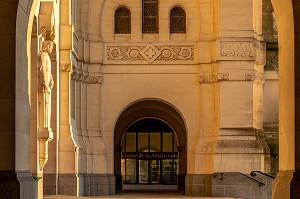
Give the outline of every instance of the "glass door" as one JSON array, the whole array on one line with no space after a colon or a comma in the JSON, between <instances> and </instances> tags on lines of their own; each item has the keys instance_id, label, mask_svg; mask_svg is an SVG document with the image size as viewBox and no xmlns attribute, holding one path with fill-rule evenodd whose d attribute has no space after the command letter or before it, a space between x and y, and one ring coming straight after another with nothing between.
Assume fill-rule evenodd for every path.
<instances>
[{"instance_id":1,"label":"glass door","mask_svg":"<svg viewBox=\"0 0 300 199\"><path fill-rule=\"evenodd\" d=\"M139 160L139 183L148 183L149 179L148 172L148 160Z\"/></svg>"},{"instance_id":2,"label":"glass door","mask_svg":"<svg viewBox=\"0 0 300 199\"><path fill-rule=\"evenodd\" d=\"M155 184L159 183L160 179L160 161L158 160L150 160L151 164L150 162L150 182L151 184Z\"/></svg>"}]
</instances>

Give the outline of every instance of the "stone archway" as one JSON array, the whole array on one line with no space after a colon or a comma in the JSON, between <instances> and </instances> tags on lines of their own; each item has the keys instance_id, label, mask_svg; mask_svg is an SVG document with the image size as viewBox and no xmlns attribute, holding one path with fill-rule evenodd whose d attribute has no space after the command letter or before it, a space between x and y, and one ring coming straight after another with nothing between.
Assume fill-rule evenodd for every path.
<instances>
[{"instance_id":1,"label":"stone archway","mask_svg":"<svg viewBox=\"0 0 300 199\"><path fill-rule=\"evenodd\" d=\"M178 190L184 190L185 182L185 176L187 173L187 158L186 143L187 145L186 134L187 130L183 119L176 109L166 103L160 101L154 100L144 100L135 103L126 108L120 115L116 123L114 133L114 172L116 179L116 190L122 190L121 162L121 156L122 146L121 144L123 135L128 127L137 120L145 118L156 118L162 120L170 126L174 131L177 135L178 140L179 164L178 185L177 183Z\"/></svg>"}]
</instances>

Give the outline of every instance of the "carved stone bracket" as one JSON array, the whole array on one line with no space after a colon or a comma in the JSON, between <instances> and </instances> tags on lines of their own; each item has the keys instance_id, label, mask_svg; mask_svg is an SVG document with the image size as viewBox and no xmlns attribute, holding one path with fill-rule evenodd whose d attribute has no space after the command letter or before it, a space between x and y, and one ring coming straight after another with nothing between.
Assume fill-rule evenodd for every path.
<instances>
[{"instance_id":1,"label":"carved stone bracket","mask_svg":"<svg viewBox=\"0 0 300 199\"><path fill-rule=\"evenodd\" d=\"M105 60L106 64L126 64L134 62L138 64L167 64L171 62L177 62L190 64L194 64L194 45L162 45L157 44L157 45L149 43L149 44L124 45L110 44L106 46L106 58Z\"/></svg>"},{"instance_id":2,"label":"carved stone bracket","mask_svg":"<svg viewBox=\"0 0 300 199\"><path fill-rule=\"evenodd\" d=\"M61 63L60 66L60 72L71 72L72 70L71 63Z\"/></svg>"},{"instance_id":3,"label":"carved stone bracket","mask_svg":"<svg viewBox=\"0 0 300 199\"><path fill-rule=\"evenodd\" d=\"M44 167L48 160L48 144L53 138L53 133L51 129L52 128L39 128L38 134L39 146L39 167L40 171L42 171Z\"/></svg>"}]
</instances>

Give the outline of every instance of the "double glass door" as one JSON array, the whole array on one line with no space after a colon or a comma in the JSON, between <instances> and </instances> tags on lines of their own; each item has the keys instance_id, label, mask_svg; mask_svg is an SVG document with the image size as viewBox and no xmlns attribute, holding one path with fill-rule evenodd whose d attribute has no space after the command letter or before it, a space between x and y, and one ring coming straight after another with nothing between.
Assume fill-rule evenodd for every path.
<instances>
[{"instance_id":1,"label":"double glass door","mask_svg":"<svg viewBox=\"0 0 300 199\"><path fill-rule=\"evenodd\" d=\"M122 164L122 169L123 183L128 184L176 184L177 182L178 164L177 139L176 135L170 127L162 121L153 119L144 119L133 124L127 131L123 139Z\"/></svg>"},{"instance_id":2,"label":"double glass door","mask_svg":"<svg viewBox=\"0 0 300 199\"><path fill-rule=\"evenodd\" d=\"M125 163L126 161L126 166L125 170L124 181L123 183L128 184L177 184L177 166L178 160L176 159L153 160L142 160L130 159L126 159L122 161Z\"/></svg>"}]
</instances>

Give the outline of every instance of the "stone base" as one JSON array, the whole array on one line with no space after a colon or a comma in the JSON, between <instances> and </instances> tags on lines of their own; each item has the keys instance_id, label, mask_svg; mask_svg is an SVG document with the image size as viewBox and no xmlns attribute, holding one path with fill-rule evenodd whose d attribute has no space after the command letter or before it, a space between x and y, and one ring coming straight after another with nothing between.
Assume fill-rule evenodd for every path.
<instances>
[{"instance_id":1,"label":"stone base","mask_svg":"<svg viewBox=\"0 0 300 199\"><path fill-rule=\"evenodd\" d=\"M55 195L56 193L56 174L45 174L44 172L43 177L43 189L44 195Z\"/></svg>"},{"instance_id":2,"label":"stone base","mask_svg":"<svg viewBox=\"0 0 300 199\"><path fill-rule=\"evenodd\" d=\"M212 174L187 174L185 178L185 195L202 196L208 197L212 196Z\"/></svg>"},{"instance_id":3,"label":"stone base","mask_svg":"<svg viewBox=\"0 0 300 199\"><path fill-rule=\"evenodd\" d=\"M84 196L93 196L110 195L114 195L116 191L115 188L115 176L110 174L83 174L85 175L81 175L84 179Z\"/></svg>"},{"instance_id":4,"label":"stone base","mask_svg":"<svg viewBox=\"0 0 300 199\"><path fill-rule=\"evenodd\" d=\"M179 174L178 176L177 183L178 181L177 185L177 189L181 191L184 191L185 189L185 180L186 174Z\"/></svg>"},{"instance_id":5,"label":"stone base","mask_svg":"<svg viewBox=\"0 0 300 199\"><path fill-rule=\"evenodd\" d=\"M284 199L289 198L290 194L290 183L293 177L293 171L279 171L277 174L277 176L273 182L272 185L272 191L273 199Z\"/></svg>"},{"instance_id":6,"label":"stone base","mask_svg":"<svg viewBox=\"0 0 300 199\"><path fill-rule=\"evenodd\" d=\"M6 171L0 171L0 195L2 199L36 199L38 198L38 194L37 183L32 176L32 175L29 171L24 172Z\"/></svg>"},{"instance_id":7,"label":"stone base","mask_svg":"<svg viewBox=\"0 0 300 199\"><path fill-rule=\"evenodd\" d=\"M76 174L58 174L58 195L62 195L77 196L77 178Z\"/></svg>"},{"instance_id":8,"label":"stone base","mask_svg":"<svg viewBox=\"0 0 300 199\"><path fill-rule=\"evenodd\" d=\"M115 179L114 175L106 174L92 174L94 175L90 175L90 182L91 182L90 186L90 190L91 196L110 195L114 195L115 193Z\"/></svg>"},{"instance_id":9,"label":"stone base","mask_svg":"<svg viewBox=\"0 0 300 199\"><path fill-rule=\"evenodd\" d=\"M122 190L122 182L123 184L122 179L122 175L120 174L115 174L116 189L117 190Z\"/></svg>"},{"instance_id":10,"label":"stone base","mask_svg":"<svg viewBox=\"0 0 300 199\"><path fill-rule=\"evenodd\" d=\"M272 198L272 179L258 174L256 177L251 177L253 178L265 184L265 185L259 187L259 183L252 180L238 173L235 172L231 173L224 173L216 175L214 178L212 174L188 174L186 177L186 186L185 195L192 195L210 197L227 197L257 199L261 199Z\"/></svg>"}]
</instances>

